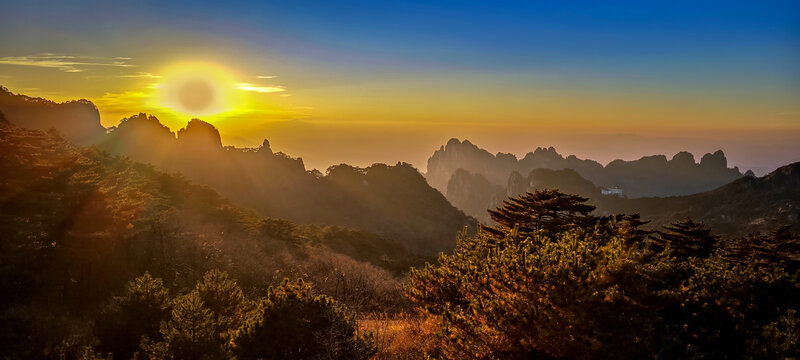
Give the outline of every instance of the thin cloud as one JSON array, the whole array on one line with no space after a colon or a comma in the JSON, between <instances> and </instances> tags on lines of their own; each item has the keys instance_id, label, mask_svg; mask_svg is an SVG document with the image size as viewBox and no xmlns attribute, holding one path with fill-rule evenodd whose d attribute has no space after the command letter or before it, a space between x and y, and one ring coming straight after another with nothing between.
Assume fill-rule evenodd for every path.
<instances>
[{"instance_id":1,"label":"thin cloud","mask_svg":"<svg viewBox=\"0 0 800 360\"><path fill-rule=\"evenodd\" d=\"M278 77L275 75L259 75L255 77L259 79L273 79Z\"/></svg>"},{"instance_id":2,"label":"thin cloud","mask_svg":"<svg viewBox=\"0 0 800 360\"><path fill-rule=\"evenodd\" d=\"M108 58L88 56L79 56L47 53L37 55L0 57L0 64L11 65L40 67L45 68L52 68L71 73L83 72L85 67L99 66L106 67L135 67L135 65L129 63L130 58Z\"/></svg>"},{"instance_id":3,"label":"thin cloud","mask_svg":"<svg viewBox=\"0 0 800 360\"><path fill-rule=\"evenodd\" d=\"M162 78L162 76L151 74L153 73L145 72L136 72L138 73L121 75L118 77L129 78L141 78L158 79Z\"/></svg>"},{"instance_id":4,"label":"thin cloud","mask_svg":"<svg viewBox=\"0 0 800 360\"><path fill-rule=\"evenodd\" d=\"M285 88L281 86L259 86L254 84L246 83L238 83L235 88L245 91L249 91L263 93L268 93L281 92L285 91Z\"/></svg>"}]
</instances>

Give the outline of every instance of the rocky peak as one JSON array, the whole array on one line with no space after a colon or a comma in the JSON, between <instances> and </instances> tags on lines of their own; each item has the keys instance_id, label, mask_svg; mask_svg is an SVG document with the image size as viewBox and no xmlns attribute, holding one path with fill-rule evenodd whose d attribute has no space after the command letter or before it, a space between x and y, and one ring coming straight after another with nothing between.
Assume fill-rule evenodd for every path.
<instances>
[{"instance_id":1,"label":"rocky peak","mask_svg":"<svg viewBox=\"0 0 800 360\"><path fill-rule=\"evenodd\" d=\"M537 147L534 152L530 152L526 154L522 161L553 161L564 160L564 158L557 152L555 148L551 146L550 148Z\"/></svg>"},{"instance_id":2,"label":"rocky peak","mask_svg":"<svg viewBox=\"0 0 800 360\"><path fill-rule=\"evenodd\" d=\"M681 167L688 167L692 166L696 164L695 160L694 155L686 151L681 151L673 156L669 162L674 165Z\"/></svg>"},{"instance_id":3,"label":"rocky peak","mask_svg":"<svg viewBox=\"0 0 800 360\"><path fill-rule=\"evenodd\" d=\"M705 168L714 170L721 169L727 169L727 160L722 150L718 150L712 154L708 153L703 156L701 160L700 165Z\"/></svg>"},{"instance_id":4,"label":"rocky peak","mask_svg":"<svg viewBox=\"0 0 800 360\"><path fill-rule=\"evenodd\" d=\"M221 138L218 130L211 124L198 119L192 119L187 125L186 127L178 131L177 135L179 143L194 147L198 146L216 150L218 149L222 149Z\"/></svg>"},{"instance_id":5,"label":"rocky peak","mask_svg":"<svg viewBox=\"0 0 800 360\"><path fill-rule=\"evenodd\" d=\"M168 127L164 125L153 115L149 116L144 112L122 119L119 125L111 129L111 133L118 137L142 137L144 141L175 141L175 135Z\"/></svg>"},{"instance_id":6,"label":"rocky peak","mask_svg":"<svg viewBox=\"0 0 800 360\"><path fill-rule=\"evenodd\" d=\"M258 149L258 153L268 154L269 155L273 155L273 151L271 150L270 143L268 140L269 139L264 139L262 144L260 148Z\"/></svg>"},{"instance_id":7,"label":"rocky peak","mask_svg":"<svg viewBox=\"0 0 800 360\"><path fill-rule=\"evenodd\" d=\"M506 194L509 197L514 197L519 195L526 191L527 187L527 182L525 178L517 171L512 171L509 177L507 185Z\"/></svg>"},{"instance_id":8,"label":"rocky peak","mask_svg":"<svg viewBox=\"0 0 800 360\"><path fill-rule=\"evenodd\" d=\"M9 122L22 127L44 131L54 128L70 140L85 145L92 144L104 135L106 130L101 124L98 110L93 103L85 99L58 103L47 99L31 97L20 94L14 94L4 87L0 86L0 108Z\"/></svg>"}]
</instances>

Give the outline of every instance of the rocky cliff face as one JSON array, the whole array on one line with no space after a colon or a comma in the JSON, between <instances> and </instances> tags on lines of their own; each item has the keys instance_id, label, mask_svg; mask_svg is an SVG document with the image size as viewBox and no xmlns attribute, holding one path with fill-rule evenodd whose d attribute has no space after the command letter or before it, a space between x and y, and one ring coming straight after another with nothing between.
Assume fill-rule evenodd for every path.
<instances>
[{"instance_id":1,"label":"rocky cliff face","mask_svg":"<svg viewBox=\"0 0 800 360\"><path fill-rule=\"evenodd\" d=\"M177 138L180 145L190 149L195 149L199 151L222 151L222 144L221 137L218 130L213 125L198 119L192 119L185 128L181 129L177 132Z\"/></svg>"},{"instance_id":2,"label":"rocky cliff face","mask_svg":"<svg viewBox=\"0 0 800 360\"><path fill-rule=\"evenodd\" d=\"M431 186L443 193L447 193L447 185L451 177L457 169L462 168L471 173L482 174L486 179L495 184L503 184L518 161L514 155L500 153L493 155L487 151L476 146L467 140L462 142L457 139L451 139L428 159L426 178Z\"/></svg>"},{"instance_id":3,"label":"rocky cliff face","mask_svg":"<svg viewBox=\"0 0 800 360\"><path fill-rule=\"evenodd\" d=\"M0 110L10 123L26 128L40 130L47 130L54 128L62 134L69 140L80 144L87 145L96 141L105 134L106 129L101 125L99 113L94 104L87 100L80 100L58 103L40 98L35 98L11 93L7 88L0 86Z\"/></svg>"},{"instance_id":4,"label":"rocky cliff face","mask_svg":"<svg viewBox=\"0 0 800 360\"><path fill-rule=\"evenodd\" d=\"M532 171L525 177L516 171L512 172L505 187L490 183L480 174L471 174L461 168L456 171L448 185L447 197L453 205L484 223L491 222L487 210L498 208L507 197L516 197L526 192L556 188L566 193L575 194L586 197L594 198L600 196L600 189L571 169L554 170L539 168Z\"/></svg>"},{"instance_id":5,"label":"rocky cliff face","mask_svg":"<svg viewBox=\"0 0 800 360\"><path fill-rule=\"evenodd\" d=\"M492 208L499 206L506 197L506 191L504 187L491 183L482 174L472 174L463 169L458 169L450 179L448 183L446 197L454 206L462 210L466 213L480 220L485 222L488 218L486 210Z\"/></svg>"}]
</instances>

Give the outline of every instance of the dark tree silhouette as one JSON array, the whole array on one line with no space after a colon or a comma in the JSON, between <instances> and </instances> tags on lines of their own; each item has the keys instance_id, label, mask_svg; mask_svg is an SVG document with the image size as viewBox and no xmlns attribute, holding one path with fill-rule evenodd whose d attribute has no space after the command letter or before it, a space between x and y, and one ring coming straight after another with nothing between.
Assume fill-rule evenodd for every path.
<instances>
[{"instance_id":1,"label":"dark tree silhouette","mask_svg":"<svg viewBox=\"0 0 800 360\"><path fill-rule=\"evenodd\" d=\"M518 197L505 200L503 206L495 210L489 210L490 217L499 224L495 226L482 225L481 229L497 239L501 239L506 236L508 229L517 229L519 235L523 238L542 231L546 234L554 234L572 228L585 227L593 225L597 218L589 215L596 207L584 203L589 199L574 195L570 195L562 193L556 189L540 191L529 192Z\"/></svg>"},{"instance_id":2,"label":"dark tree silhouette","mask_svg":"<svg viewBox=\"0 0 800 360\"><path fill-rule=\"evenodd\" d=\"M663 227L664 231L658 231L656 236L652 238L652 246L654 250L661 251L669 248L672 254L678 257L686 258L691 257L708 258L716 247L720 236L710 235L711 230L701 223L696 223L687 217L686 219Z\"/></svg>"}]
</instances>

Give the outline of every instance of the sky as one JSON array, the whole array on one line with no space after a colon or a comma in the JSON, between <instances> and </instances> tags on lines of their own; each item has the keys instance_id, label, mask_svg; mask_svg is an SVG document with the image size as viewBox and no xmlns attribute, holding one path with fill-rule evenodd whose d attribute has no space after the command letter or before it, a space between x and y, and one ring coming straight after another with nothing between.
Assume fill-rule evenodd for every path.
<instances>
[{"instance_id":1,"label":"sky","mask_svg":"<svg viewBox=\"0 0 800 360\"><path fill-rule=\"evenodd\" d=\"M14 92L61 101L84 98L96 103L104 126L115 126L123 118L143 111L155 115L175 132L196 116L217 126L226 145L257 146L267 137L275 150L303 158L308 168L324 169L339 162L362 166L378 163L410 162L424 172L427 158L450 138L466 139L492 152L510 152L521 156L539 146L554 146L560 153L603 162L690 150L698 159L705 153L723 149L731 164L761 174L800 159L800 1L346 1L71 1L5 0L0 5L0 84Z\"/></svg>"}]
</instances>

